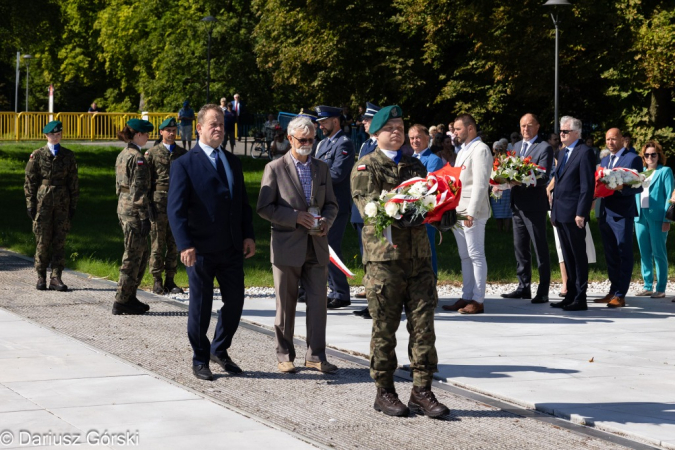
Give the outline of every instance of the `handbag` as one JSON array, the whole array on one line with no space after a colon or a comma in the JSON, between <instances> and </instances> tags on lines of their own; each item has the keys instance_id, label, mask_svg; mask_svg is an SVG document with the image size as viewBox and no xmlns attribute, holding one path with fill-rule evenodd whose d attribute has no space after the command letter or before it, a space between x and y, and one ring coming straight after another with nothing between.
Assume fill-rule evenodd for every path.
<instances>
[{"instance_id":1,"label":"handbag","mask_svg":"<svg viewBox=\"0 0 675 450\"><path fill-rule=\"evenodd\" d=\"M666 212L665 217L670 221L675 221L675 204L673 203L671 203L667 211Z\"/></svg>"}]
</instances>

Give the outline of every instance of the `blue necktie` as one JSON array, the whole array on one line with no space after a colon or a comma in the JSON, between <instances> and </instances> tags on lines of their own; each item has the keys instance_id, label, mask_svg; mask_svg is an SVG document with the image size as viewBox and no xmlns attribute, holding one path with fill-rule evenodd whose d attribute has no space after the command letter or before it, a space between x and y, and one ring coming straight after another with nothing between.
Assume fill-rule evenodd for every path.
<instances>
[{"instance_id":1,"label":"blue necktie","mask_svg":"<svg viewBox=\"0 0 675 450\"><path fill-rule=\"evenodd\" d=\"M565 150L565 154L564 154L558 170L558 173L562 173L567 162L569 154L569 150L567 147Z\"/></svg>"},{"instance_id":2,"label":"blue necktie","mask_svg":"<svg viewBox=\"0 0 675 450\"><path fill-rule=\"evenodd\" d=\"M222 161L219 156L219 150L214 148L213 153L216 164L216 168L219 175L221 179L226 186L228 186L228 181L223 162Z\"/></svg>"},{"instance_id":3,"label":"blue necktie","mask_svg":"<svg viewBox=\"0 0 675 450\"><path fill-rule=\"evenodd\" d=\"M394 161L397 165L400 161L402 156L402 151L398 149L396 157L395 156Z\"/></svg>"},{"instance_id":4,"label":"blue necktie","mask_svg":"<svg viewBox=\"0 0 675 450\"><path fill-rule=\"evenodd\" d=\"M56 156L57 155L60 149L60 144L56 144L53 146L54 156Z\"/></svg>"},{"instance_id":5,"label":"blue necktie","mask_svg":"<svg viewBox=\"0 0 675 450\"><path fill-rule=\"evenodd\" d=\"M526 153L527 153L527 149L529 145L529 142L525 142L522 144L521 153L521 157L525 157Z\"/></svg>"},{"instance_id":6,"label":"blue necktie","mask_svg":"<svg viewBox=\"0 0 675 450\"><path fill-rule=\"evenodd\" d=\"M171 144L168 149L170 153L173 153L174 150L176 145L175 144Z\"/></svg>"},{"instance_id":7,"label":"blue necktie","mask_svg":"<svg viewBox=\"0 0 675 450\"><path fill-rule=\"evenodd\" d=\"M617 157L616 155L611 155L610 159L609 168L613 168L614 167L615 161Z\"/></svg>"}]
</instances>

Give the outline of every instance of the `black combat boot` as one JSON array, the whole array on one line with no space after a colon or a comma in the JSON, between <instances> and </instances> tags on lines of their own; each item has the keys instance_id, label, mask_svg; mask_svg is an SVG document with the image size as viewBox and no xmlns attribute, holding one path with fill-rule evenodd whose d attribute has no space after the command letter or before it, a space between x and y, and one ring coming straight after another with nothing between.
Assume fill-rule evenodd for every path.
<instances>
[{"instance_id":1,"label":"black combat boot","mask_svg":"<svg viewBox=\"0 0 675 450\"><path fill-rule=\"evenodd\" d=\"M49 290L54 290L62 292L64 292L68 290L68 288L62 281L60 276L56 276L52 275L49 285Z\"/></svg>"},{"instance_id":2,"label":"black combat boot","mask_svg":"<svg viewBox=\"0 0 675 450\"><path fill-rule=\"evenodd\" d=\"M137 300L130 299L128 302L124 303L114 302L112 310L112 315L141 315L146 313L147 311L143 306L143 304Z\"/></svg>"},{"instance_id":3,"label":"black combat boot","mask_svg":"<svg viewBox=\"0 0 675 450\"><path fill-rule=\"evenodd\" d=\"M147 304L142 302L135 296L130 299L130 303L132 303L139 307L140 308L145 312L149 311L150 310L150 306Z\"/></svg>"},{"instance_id":4,"label":"black combat boot","mask_svg":"<svg viewBox=\"0 0 675 450\"><path fill-rule=\"evenodd\" d=\"M411 392L410 399L408 403L409 408L414 412L418 414L423 414L432 418L436 418L449 413L449 409L437 400L430 388L414 386Z\"/></svg>"},{"instance_id":5,"label":"black combat boot","mask_svg":"<svg viewBox=\"0 0 675 450\"><path fill-rule=\"evenodd\" d=\"M162 278L160 277L155 277L154 280L153 291L154 293L159 295L163 295L166 293L164 288L163 285Z\"/></svg>"},{"instance_id":6,"label":"black combat boot","mask_svg":"<svg viewBox=\"0 0 675 450\"><path fill-rule=\"evenodd\" d=\"M394 388L377 388L377 395L374 404L374 408L376 411L380 411L387 415L401 417L408 416L410 411L399 399Z\"/></svg>"},{"instance_id":7,"label":"black combat boot","mask_svg":"<svg viewBox=\"0 0 675 450\"><path fill-rule=\"evenodd\" d=\"M173 276L171 276L171 277L167 275L165 282L164 287L166 291L172 294L184 294L184 293L183 289L177 286L174 281Z\"/></svg>"},{"instance_id":8,"label":"black combat boot","mask_svg":"<svg viewBox=\"0 0 675 450\"><path fill-rule=\"evenodd\" d=\"M39 290L45 290L47 289L46 280L46 274L38 274L38 280L36 285L36 289Z\"/></svg>"}]
</instances>

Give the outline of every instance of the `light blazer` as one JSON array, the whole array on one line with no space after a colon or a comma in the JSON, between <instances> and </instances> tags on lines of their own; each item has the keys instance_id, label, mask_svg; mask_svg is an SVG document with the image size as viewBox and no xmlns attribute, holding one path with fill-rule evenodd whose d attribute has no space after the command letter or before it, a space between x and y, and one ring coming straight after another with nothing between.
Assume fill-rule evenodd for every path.
<instances>
[{"instance_id":1,"label":"light blazer","mask_svg":"<svg viewBox=\"0 0 675 450\"><path fill-rule=\"evenodd\" d=\"M305 211L309 208L290 150L281 158L267 164L264 171L257 206L257 212L263 218L271 222L271 262L276 265L299 267L305 263L309 230L297 224L298 211ZM315 198L328 227L332 226L339 210L333 189L329 168L326 163L311 157L312 191L311 196ZM328 237L311 236L319 265L327 265L329 261Z\"/></svg>"},{"instance_id":2,"label":"light blazer","mask_svg":"<svg viewBox=\"0 0 675 450\"><path fill-rule=\"evenodd\" d=\"M638 215L634 219L636 223L641 217L646 218L655 222L669 222L664 216L670 205L669 200L675 187L675 183L672 171L670 167L659 165L651 177L651 182L649 188L649 208L641 208L640 203L640 194L635 195Z\"/></svg>"},{"instance_id":3,"label":"light blazer","mask_svg":"<svg viewBox=\"0 0 675 450\"><path fill-rule=\"evenodd\" d=\"M490 215L489 188L489 181L492 169L493 157L489 147L479 140L474 142L461 151L455 162L455 167L461 167L460 180L462 185L461 198L458 206L456 210L459 215L470 216L476 219L488 219Z\"/></svg>"},{"instance_id":4,"label":"light blazer","mask_svg":"<svg viewBox=\"0 0 675 450\"><path fill-rule=\"evenodd\" d=\"M538 136L533 145L529 147L524 157L531 157L533 163L546 169L545 174L537 180L536 186L529 187L515 186L511 189L511 206L515 209L522 211L549 211L549 202L546 190L551 172L553 160L553 149L547 141ZM514 150L519 156L523 144L522 140L514 144Z\"/></svg>"},{"instance_id":5,"label":"light blazer","mask_svg":"<svg viewBox=\"0 0 675 450\"><path fill-rule=\"evenodd\" d=\"M621 190L615 191L613 195L601 199L600 210L600 218L611 217L633 218L637 216L637 211L634 196L642 192L642 187L634 188L625 187ZM625 150L614 166L614 168L624 167L636 170L638 172L642 172L643 164L641 157L630 151ZM607 168L610 161L610 156L606 156L601 161L601 168Z\"/></svg>"}]
</instances>

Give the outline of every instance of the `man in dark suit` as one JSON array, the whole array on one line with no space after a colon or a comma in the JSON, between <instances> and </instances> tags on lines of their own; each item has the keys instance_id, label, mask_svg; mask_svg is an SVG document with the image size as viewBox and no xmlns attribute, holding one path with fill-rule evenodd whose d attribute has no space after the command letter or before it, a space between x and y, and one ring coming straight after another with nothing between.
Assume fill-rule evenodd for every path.
<instances>
[{"instance_id":1,"label":"man in dark suit","mask_svg":"<svg viewBox=\"0 0 675 450\"><path fill-rule=\"evenodd\" d=\"M545 169L545 173L533 187L514 186L511 191L511 206L513 217L514 248L517 264L518 287L514 292L502 294L502 298L516 298L531 299L532 255L531 248L533 244L538 263L539 281L537 292L531 303L545 303L549 301L548 297L551 273L549 251L546 233L547 212L549 208L549 204L546 192L553 160L553 148L538 135L540 126L537 117L533 114L525 114L520 121L520 129L523 139L515 144L514 149L517 156L524 158L530 158L533 163Z\"/></svg>"},{"instance_id":2,"label":"man in dark suit","mask_svg":"<svg viewBox=\"0 0 675 450\"><path fill-rule=\"evenodd\" d=\"M316 111L318 117L317 121L325 137L319 144L316 150L316 159L323 161L329 166L334 192L338 202L339 212L328 234L328 241L330 246L342 260L341 246L345 229L349 219L351 207L350 175L354 162L354 148L351 141L340 128L340 118L342 114L342 109L328 106L317 106ZM334 309L350 305L350 292L346 276L337 266L330 264L328 271L328 282L330 289L328 296L328 309Z\"/></svg>"},{"instance_id":3,"label":"man in dark suit","mask_svg":"<svg viewBox=\"0 0 675 450\"><path fill-rule=\"evenodd\" d=\"M607 303L607 307L625 307L625 299L631 280L633 265L633 239L634 219L637 215L635 196L643 191L642 187L633 188L619 184L612 196L600 199L600 213L598 219L608 271L608 277L611 284L609 293L603 298L595 300L596 303ZM641 172L643 168L643 162L640 156L624 146L624 138L618 128L612 128L606 132L606 148L612 153L601 160L601 167L612 169L620 167L628 168Z\"/></svg>"},{"instance_id":4,"label":"man in dark suit","mask_svg":"<svg viewBox=\"0 0 675 450\"><path fill-rule=\"evenodd\" d=\"M564 116L560 122L560 139L565 148L560 151L553 180L554 188L551 196L551 221L558 231L566 268L568 274L567 293L562 301L551 303L552 307L562 308L567 311L576 311L587 310L586 292L588 285L588 260L585 241L585 224L590 218L590 210L594 195L595 177L595 156L592 150L581 141L582 122L570 116Z\"/></svg>"},{"instance_id":5,"label":"man in dark suit","mask_svg":"<svg viewBox=\"0 0 675 450\"><path fill-rule=\"evenodd\" d=\"M190 296L188 322L188 336L193 349L193 373L198 379L213 380L208 361L213 360L229 372L238 374L242 371L230 358L227 352L239 323L244 303L244 282L243 259L255 255L255 247L251 208L248 202L241 164L236 156L219 148L224 138L224 118L221 108L213 103L202 107L198 115L197 129L200 135L200 142L185 155L174 163L171 168L167 210L169 222L189 278ZM209 342L207 335L212 310L214 277L219 281L224 305L220 311L213 341Z\"/></svg>"}]
</instances>

